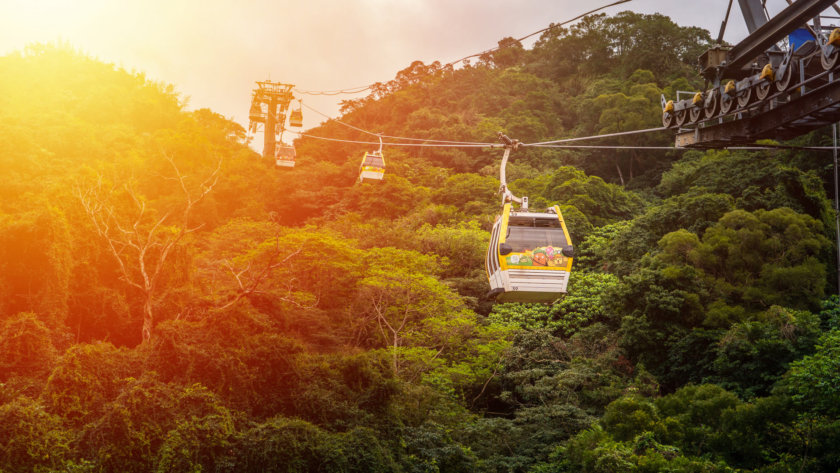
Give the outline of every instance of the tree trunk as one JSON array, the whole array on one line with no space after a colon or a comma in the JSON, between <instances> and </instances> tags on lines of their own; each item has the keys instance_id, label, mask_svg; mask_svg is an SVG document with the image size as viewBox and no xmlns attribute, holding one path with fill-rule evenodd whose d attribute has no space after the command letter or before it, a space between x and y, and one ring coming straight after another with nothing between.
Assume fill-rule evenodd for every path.
<instances>
[{"instance_id":1,"label":"tree trunk","mask_svg":"<svg viewBox=\"0 0 840 473\"><path fill-rule=\"evenodd\" d=\"M399 368L398 365L398 352L399 340L396 334L394 335L393 350L393 371L395 376L397 376Z\"/></svg>"},{"instance_id":2,"label":"tree trunk","mask_svg":"<svg viewBox=\"0 0 840 473\"><path fill-rule=\"evenodd\" d=\"M621 185L623 188L625 184L624 181L623 176L618 160L617 156L615 162L616 167L620 180Z\"/></svg>"},{"instance_id":3,"label":"tree trunk","mask_svg":"<svg viewBox=\"0 0 840 473\"><path fill-rule=\"evenodd\" d=\"M143 321L142 332L142 340L144 343L150 341L153 325L152 299L151 295L147 295L146 300L144 304Z\"/></svg>"}]
</instances>

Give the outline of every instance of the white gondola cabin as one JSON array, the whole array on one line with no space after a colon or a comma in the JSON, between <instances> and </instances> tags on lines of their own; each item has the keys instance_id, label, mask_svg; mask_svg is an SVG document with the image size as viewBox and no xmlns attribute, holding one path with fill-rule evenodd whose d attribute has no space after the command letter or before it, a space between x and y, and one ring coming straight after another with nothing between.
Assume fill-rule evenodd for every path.
<instances>
[{"instance_id":1,"label":"white gondola cabin","mask_svg":"<svg viewBox=\"0 0 840 473\"><path fill-rule=\"evenodd\" d=\"M296 152L294 147L283 143L278 143L276 149L275 155L276 161L276 165L279 167L294 167L295 163Z\"/></svg>"},{"instance_id":2,"label":"white gondola cabin","mask_svg":"<svg viewBox=\"0 0 840 473\"><path fill-rule=\"evenodd\" d=\"M291 111L289 117L289 125L293 127L302 127L303 123L302 112L302 105L296 109Z\"/></svg>"},{"instance_id":3,"label":"white gondola cabin","mask_svg":"<svg viewBox=\"0 0 840 473\"><path fill-rule=\"evenodd\" d=\"M559 208L555 206L544 212L535 212L527 210L513 210L511 203L506 203L491 232L491 238L486 258L486 269L491 289L489 296L495 297L498 302L551 302L566 292L571 269L574 251L568 231Z\"/></svg>"},{"instance_id":4,"label":"white gondola cabin","mask_svg":"<svg viewBox=\"0 0 840 473\"><path fill-rule=\"evenodd\" d=\"M264 120L263 113L260 104L255 100L253 100L249 110L249 120L256 122L263 122Z\"/></svg>"},{"instance_id":5,"label":"white gondola cabin","mask_svg":"<svg viewBox=\"0 0 840 473\"><path fill-rule=\"evenodd\" d=\"M255 96L252 101L249 111L249 132L254 134L257 130L259 123L264 123L265 119L263 115L262 109L257 97Z\"/></svg>"},{"instance_id":6,"label":"white gondola cabin","mask_svg":"<svg viewBox=\"0 0 840 473\"><path fill-rule=\"evenodd\" d=\"M372 152L366 152L363 157L360 167L359 176L359 181L363 182L366 180L382 180L384 176L385 168L384 158L381 151L374 151Z\"/></svg>"}]
</instances>

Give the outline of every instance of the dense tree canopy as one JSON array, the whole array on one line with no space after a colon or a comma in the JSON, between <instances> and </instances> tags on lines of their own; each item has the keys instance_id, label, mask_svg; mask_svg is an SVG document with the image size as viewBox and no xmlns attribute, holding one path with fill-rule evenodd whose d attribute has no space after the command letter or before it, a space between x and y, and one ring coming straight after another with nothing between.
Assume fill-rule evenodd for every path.
<instances>
[{"instance_id":1,"label":"dense tree canopy","mask_svg":"<svg viewBox=\"0 0 840 473\"><path fill-rule=\"evenodd\" d=\"M312 133L348 142L300 138L295 168L277 168L252 150L243 126L208 109L189 110L175 88L91 58L67 45L35 45L0 58L0 359L0 472L590 472L643 471L836 472L840 465L838 350L840 334L830 169L811 151L708 151L574 150L523 145L513 153L506 173L514 194L530 196L531 207L560 207L577 251L567 293L552 304L498 304L486 298L485 250L499 205L498 148L385 147L388 166L383 182L357 182L358 164L368 138L359 129L415 138L488 143L501 131L525 144L659 126L660 94L700 87L694 60L712 40L706 30L678 26L665 16L625 13L589 16L571 26L548 28L530 49L510 37L476 61L452 66L414 61L366 97L343 102L341 121L327 120ZM666 132L620 137L619 145L664 145L672 141ZM796 139L804 145L821 142L823 130Z\"/></svg>"}]
</instances>

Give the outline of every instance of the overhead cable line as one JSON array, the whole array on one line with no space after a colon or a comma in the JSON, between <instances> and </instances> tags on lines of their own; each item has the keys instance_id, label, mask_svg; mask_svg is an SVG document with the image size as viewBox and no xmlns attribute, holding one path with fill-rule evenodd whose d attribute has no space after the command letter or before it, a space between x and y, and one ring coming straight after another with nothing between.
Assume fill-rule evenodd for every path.
<instances>
[{"instance_id":1,"label":"overhead cable line","mask_svg":"<svg viewBox=\"0 0 840 473\"><path fill-rule=\"evenodd\" d=\"M389 146L442 147L465 148L496 148L501 146L496 143L473 142L442 140L393 136L372 132L333 118L301 102L302 105L316 113L347 127L380 138L385 138L409 141L416 141L421 143L381 143L330 138L297 132L298 136L333 141L360 144L381 144ZM531 143L523 143L519 146L530 147L568 149L616 149L639 150L692 150L697 148L687 148L664 146L632 146L610 145L564 145L567 143L656 132L668 130L665 126L645 129L624 131L620 132ZM834 147L802 147L783 145L767 145L724 147L718 149L739 150L759 150L776 149L826 151L832 151Z\"/></svg>"},{"instance_id":2,"label":"overhead cable line","mask_svg":"<svg viewBox=\"0 0 840 473\"><path fill-rule=\"evenodd\" d=\"M391 136L372 132L349 124L316 110L308 105L304 105L301 101L301 104L314 112L338 123L360 132L381 138L385 138L409 141L415 141L427 143L434 143L451 144L460 146L465 145L466 147L487 146L492 147L494 143L482 143L458 141L438 140L419 138ZM569 20L555 24L525 36L516 40L518 42L551 29L562 26L575 21L593 13L609 7L629 2L630 0L618 0L581 14ZM295 89L298 93L314 95L338 95L344 92L353 91L350 93L357 93L372 88L375 84L367 86L329 91L303 91ZM453 61L445 65L444 67L450 66L470 58L481 55L501 49L504 46L497 46L497 47ZM574 141L574 139L532 144L550 144L570 141ZM397 145L393 143L388 143L392 146Z\"/></svg>"},{"instance_id":3,"label":"overhead cable line","mask_svg":"<svg viewBox=\"0 0 840 473\"><path fill-rule=\"evenodd\" d=\"M535 145L536 148L565 149L611 149L634 150L653 150L676 151L706 151L709 149L703 148L697 148L666 146L632 146L610 145ZM757 145L753 146L726 146L713 149L724 150L753 151L783 149L784 150L826 151L833 151L832 147L787 146L782 145Z\"/></svg>"},{"instance_id":4,"label":"overhead cable line","mask_svg":"<svg viewBox=\"0 0 840 473\"><path fill-rule=\"evenodd\" d=\"M666 127L652 128L611 133L533 143L523 143L519 146L528 147L568 149L616 149L639 150L692 150L698 148L687 148L667 146L632 146L610 145L566 145L562 144L591 140L665 131ZM392 136L379 133L374 133L333 118L309 106L304 104L309 109L327 118L350 128L376 137L410 141L417 141L422 143L397 143L391 142L382 144L389 146L446 147L479 148L496 148L500 146L496 143L456 141ZM775 145L768 144L764 145L729 147L723 147L718 149L739 150L759 150L776 149L826 151L832 151L834 147L827 147ZM361 144L379 144L374 142L347 140L317 136L298 132L298 136L325 140Z\"/></svg>"},{"instance_id":5,"label":"overhead cable line","mask_svg":"<svg viewBox=\"0 0 840 473\"><path fill-rule=\"evenodd\" d=\"M639 150L680 151L707 151L707 149L666 146L632 146L610 145L532 145L532 147L555 149L606 149ZM496 143L459 143L455 142L445 143L390 143L384 142L383 146L422 147L467 148L500 148L504 146ZM785 150L826 151L833 151L834 147L769 145L741 146L731 146L715 149L743 151L758 151L778 149ZM301 132L292 132L304 137L328 141L356 144L377 145L380 142L339 139L313 135Z\"/></svg>"},{"instance_id":6,"label":"overhead cable line","mask_svg":"<svg viewBox=\"0 0 840 473\"><path fill-rule=\"evenodd\" d=\"M360 128L337 119L332 118L328 115L315 109L308 105L301 102L302 105L312 111L328 119L352 129L373 136L392 139L411 141L465 145L477 145L489 147L493 147L496 143L469 142L461 141L436 140L432 139L392 136L376 133ZM621 136L654 132L668 130L664 127L651 128L639 130L635 130L583 137L571 138L541 142L533 143L524 143L520 146L542 146L565 143ZM387 143L391 146L395 143Z\"/></svg>"},{"instance_id":7,"label":"overhead cable line","mask_svg":"<svg viewBox=\"0 0 840 473\"><path fill-rule=\"evenodd\" d=\"M486 148L501 147L500 145L491 143L448 142L440 143L401 143L391 142L389 143L381 143L385 146L422 147L438 147L461 148ZM293 132L302 137L338 142L360 144L379 145L379 142L378 142L338 139L313 135L301 132Z\"/></svg>"},{"instance_id":8,"label":"overhead cable line","mask_svg":"<svg viewBox=\"0 0 840 473\"><path fill-rule=\"evenodd\" d=\"M481 145L486 146L494 144L492 143L487 143L473 142L459 141L439 140L422 138L402 137L386 135L369 131L349 124L337 119L332 118L304 103L303 106L335 122L361 132L374 136L385 138L410 141L417 141L437 143L457 144L468 145Z\"/></svg>"},{"instance_id":9,"label":"overhead cable line","mask_svg":"<svg viewBox=\"0 0 840 473\"><path fill-rule=\"evenodd\" d=\"M631 146L609 145L531 145L531 147L539 148L562 149L610 149L655 150L691 150L691 148L680 148L672 146Z\"/></svg>"},{"instance_id":10,"label":"overhead cable line","mask_svg":"<svg viewBox=\"0 0 840 473\"><path fill-rule=\"evenodd\" d=\"M363 92L372 88L374 84L370 84L368 85L344 89L333 90L329 91L307 91L298 89L294 89L297 93L309 95L325 95L329 96L338 95L348 95L355 94Z\"/></svg>"},{"instance_id":11,"label":"overhead cable line","mask_svg":"<svg viewBox=\"0 0 840 473\"><path fill-rule=\"evenodd\" d=\"M521 43L524 40L552 29L571 23L591 14L610 7L629 2L632 0L618 0L583 13L573 18L559 23L553 24L547 27L514 40ZM294 90L300 94L313 95L331 95L354 94L360 93L373 88L376 83L370 85L327 91L307 91L296 89ZM502 49L504 46L498 46L478 53L472 54L448 63L443 66L443 68L451 66L471 58L480 56Z\"/></svg>"},{"instance_id":12,"label":"overhead cable line","mask_svg":"<svg viewBox=\"0 0 840 473\"><path fill-rule=\"evenodd\" d=\"M543 142L522 144L521 146L535 146L556 144L604 138L637 134L648 133L667 130L665 127L656 127L658 128L653 128L620 132L599 135L595 135L584 137L571 138L549 141Z\"/></svg>"},{"instance_id":13,"label":"overhead cable line","mask_svg":"<svg viewBox=\"0 0 840 473\"><path fill-rule=\"evenodd\" d=\"M706 151L705 149L665 146L632 146L610 145L534 145L538 148L563 149L607 149L640 150L683 151ZM500 148L504 146L496 143L390 143L384 142L383 146L424 147L469 148ZM777 149L790 150L823 151L832 151L834 147L821 147L770 145L757 145L753 146L732 146L715 149L747 151L756 151ZM301 132L293 132L300 136L310 138L329 141L355 144L376 145L380 142L340 139L313 135Z\"/></svg>"},{"instance_id":14,"label":"overhead cable line","mask_svg":"<svg viewBox=\"0 0 840 473\"><path fill-rule=\"evenodd\" d=\"M620 0L609 4L599 7L560 23L552 24L549 26L540 30L517 39L515 41L520 42L533 36L544 32L567 24L604 9L631 1L632 0ZM502 48L502 46L497 46L497 47L489 49L480 53L473 54L454 61L450 62L443 66L452 66L458 63L474 57L478 57L488 53L496 51Z\"/></svg>"},{"instance_id":15,"label":"overhead cable line","mask_svg":"<svg viewBox=\"0 0 840 473\"><path fill-rule=\"evenodd\" d=\"M766 144L768 145L740 146L726 146L722 148L714 148L717 149L740 150L748 150L761 149L766 150L770 149L791 150L818 151L832 151L834 147L818 146L802 146L780 145ZM689 147L684 149L690 149Z\"/></svg>"},{"instance_id":16,"label":"overhead cable line","mask_svg":"<svg viewBox=\"0 0 840 473\"><path fill-rule=\"evenodd\" d=\"M626 131L613 133L572 138L534 143L524 143L519 146L546 148L602 149L639 149L686 150L702 150L703 148L640 146L602 145L565 145L562 143L567 143L597 139L625 136L637 134L649 133L668 130L664 127ZM767 144L754 144L756 145L733 146L722 146L715 149L742 150L756 150L777 149L800 150L823 151L829 151L835 149L832 147L808 146L798 146Z\"/></svg>"},{"instance_id":17,"label":"overhead cable line","mask_svg":"<svg viewBox=\"0 0 840 473\"><path fill-rule=\"evenodd\" d=\"M303 104L303 102L300 102L303 106L312 111L327 118L328 119L345 126L358 131L375 136L379 136L377 134L357 127L349 124L337 119L332 118L328 115L313 108L307 104Z\"/></svg>"}]
</instances>

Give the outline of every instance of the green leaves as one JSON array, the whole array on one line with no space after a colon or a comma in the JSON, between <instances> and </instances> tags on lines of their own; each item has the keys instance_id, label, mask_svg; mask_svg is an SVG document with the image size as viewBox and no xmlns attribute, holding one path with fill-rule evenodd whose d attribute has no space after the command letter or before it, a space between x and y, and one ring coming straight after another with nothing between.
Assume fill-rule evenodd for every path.
<instances>
[{"instance_id":1,"label":"green leaves","mask_svg":"<svg viewBox=\"0 0 840 473\"><path fill-rule=\"evenodd\" d=\"M528 195L532 200L533 206L548 206L559 205L564 216L569 220L568 227L576 244L590 234L593 227L599 227L631 218L641 212L644 203L638 195L619 186L607 183L598 176L588 176L583 172L571 166L561 166L549 174L544 174L532 179L527 178L519 179L511 183L511 190L518 195Z\"/></svg>"},{"instance_id":2,"label":"green leaves","mask_svg":"<svg viewBox=\"0 0 840 473\"><path fill-rule=\"evenodd\" d=\"M0 322L0 382L4 382L15 376L37 378L46 376L52 369L57 354L52 342L48 328L32 313L20 313Z\"/></svg>"},{"instance_id":3,"label":"green leaves","mask_svg":"<svg viewBox=\"0 0 840 473\"><path fill-rule=\"evenodd\" d=\"M52 330L62 326L67 316L71 282L72 253L70 225L64 210L50 203L44 196L36 197L30 196L17 204L35 209L7 214L0 212L0 314L12 315L21 312L34 312Z\"/></svg>"},{"instance_id":4,"label":"green leaves","mask_svg":"<svg viewBox=\"0 0 840 473\"><path fill-rule=\"evenodd\" d=\"M170 467L193 468L193 463L202 465L206 469L214 470L217 459L224 450L233 431L232 419L228 409L219 404L215 395L201 385L181 386L160 383L152 373L138 380L132 380L121 394L106 407L101 418L87 425L81 439L82 448L90 455L98 458L102 467L109 470L116 469L127 472L152 471L159 460L158 468L165 472Z\"/></svg>"},{"instance_id":5,"label":"green leaves","mask_svg":"<svg viewBox=\"0 0 840 473\"><path fill-rule=\"evenodd\" d=\"M791 393L794 401L808 411L832 417L836 417L840 408L840 352L840 332L836 329L823 335L816 346L814 354L793 362L783 384Z\"/></svg>"},{"instance_id":6,"label":"green leaves","mask_svg":"<svg viewBox=\"0 0 840 473\"><path fill-rule=\"evenodd\" d=\"M807 213L824 221L828 206L824 189L815 172L791 166L789 162L790 158L785 153L767 152L762 153L738 151L719 150L702 153L689 152L662 175L662 180L656 188L657 192L665 196L694 192L702 189L706 192L725 193L735 197L737 207L749 211L787 207L801 213Z\"/></svg>"},{"instance_id":7,"label":"green leaves","mask_svg":"<svg viewBox=\"0 0 840 473\"><path fill-rule=\"evenodd\" d=\"M546 329L554 334L568 337L587 326L598 322L615 324L617 307L612 303L619 286L618 278L608 273L595 273L573 272L571 276L568 291L558 302L551 306L536 304L495 304L488 318L493 322L528 330Z\"/></svg>"},{"instance_id":8,"label":"green leaves","mask_svg":"<svg viewBox=\"0 0 840 473\"><path fill-rule=\"evenodd\" d=\"M65 461L72 456L70 443L75 435L64 427L61 417L46 412L41 404L25 396L21 396L0 406L0 468L4 471L21 471L54 470L62 467Z\"/></svg>"},{"instance_id":9,"label":"green leaves","mask_svg":"<svg viewBox=\"0 0 840 473\"><path fill-rule=\"evenodd\" d=\"M508 37L477 63L452 68L415 61L368 97L344 102L341 123L330 119L311 133L345 142L300 138L295 169L279 170L248 148L243 127L208 109L187 112L175 90L60 47L38 45L1 59L0 139L0 468L5 471L315 471L496 472L645 471L836 471L837 463L837 298L825 300L834 271L826 168L811 152L651 152L631 149L572 151L533 146L519 147L507 169L514 194L530 196L532 208L560 205L578 252L566 295L551 305L497 304L481 299L487 289L483 266L489 230L498 208L498 149L386 146L387 173L383 182L357 184L358 161L371 138L353 127L417 139L490 142L499 130L526 143L660 126L660 95L701 86L691 66L711 38L701 29L680 27L661 15L592 15L567 28L550 28L531 50ZM99 201L71 197L68 184L100 176ZM206 191L212 184L197 182L221 161L215 192L191 207L189 190ZM617 137L617 145L665 145L671 139L665 134ZM137 347L140 315L155 312L155 338ZM147 273L169 240L182 237L162 265ZM143 247L132 268L120 268L129 252ZM97 238L144 233L146 240ZM167 220L186 209L193 210L191 219Z\"/></svg>"},{"instance_id":10,"label":"green leaves","mask_svg":"<svg viewBox=\"0 0 840 473\"><path fill-rule=\"evenodd\" d=\"M396 467L392 454L381 445L380 441L371 430L360 426L345 433L331 433L306 422L298 420L276 417L261 423L252 425L239 436L224 471L231 471L253 473L292 473L314 471L325 468L332 472L343 473L384 472L393 471Z\"/></svg>"},{"instance_id":11,"label":"green leaves","mask_svg":"<svg viewBox=\"0 0 840 473\"><path fill-rule=\"evenodd\" d=\"M676 264L687 264L697 267L718 281L717 286L733 300L737 301L739 295L748 302L762 305L787 304L793 307L816 308L824 295L825 267L817 258L830 243L821 233L823 225L811 216L796 213L790 209L782 208L769 211L760 210L753 213L737 210L728 213L703 233L702 242L684 230L664 236L660 243L663 252L659 259Z\"/></svg>"},{"instance_id":12,"label":"green leaves","mask_svg":"<svg viewBox=\"0 0 840 473\"><path fill-rule=\"evenodd\" d=\"M48 411L59 416L70 425L80 427L98 418L109 403L113 401L120 393L128 379L139 377L142 372L140 355L125 348L117 348L106 342L99 342L94 344L77 344L67 350L54 366L41 395L42 401Z\"/></svg>"}]
</instances>

